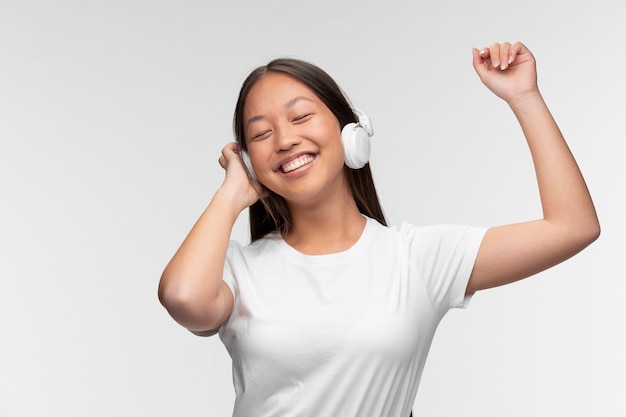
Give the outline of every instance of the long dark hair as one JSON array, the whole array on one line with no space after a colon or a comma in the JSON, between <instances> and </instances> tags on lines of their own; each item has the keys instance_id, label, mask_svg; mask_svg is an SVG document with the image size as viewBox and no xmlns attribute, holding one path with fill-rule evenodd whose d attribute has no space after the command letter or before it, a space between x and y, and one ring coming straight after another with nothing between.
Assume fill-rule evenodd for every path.
<instances>
[{"instance_id":1,"label":"long dark hair","mask_svg":"<svg viewBox=\"0 0 626 417\"><path fill-rule=\"evenodd\" d=\"M358 120L344 94L335 81L322 69L305 61L289 58L280 58L271 61L267 65L259 67L250 73L242 85L234 113L233 126L235 138L242 149L247 150L244 128L243 112L246 100L251 89L266 73L280 73L288 75L306 86L318 96L337 118L341 127ZM269 195L250 206L249 210L251 241L254 241L273 231L288 231L291 221L291 217L286 201L279 195L268 189ZM362 168L354 170L344 166L344 170L349 186L358 208L361 213L376 220L383 225L387 225L376 191L369 163Z\"/></svg>"}]
</instances>

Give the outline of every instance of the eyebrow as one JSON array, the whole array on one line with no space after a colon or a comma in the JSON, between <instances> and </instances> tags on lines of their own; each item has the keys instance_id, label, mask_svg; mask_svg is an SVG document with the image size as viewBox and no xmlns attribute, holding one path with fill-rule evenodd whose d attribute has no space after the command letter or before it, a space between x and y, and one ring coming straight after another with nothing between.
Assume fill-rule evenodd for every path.
<instances>
[{"instance_id":1,"label":"eyebrow","mask_svg":"<svg viewBox=\"0 0 626 417\"><path fill-rule=\"evenodd\" d=\"M312 102L314 101L304 96L298 96L290 100L286 103L284 107L286 108L290 108L294 106L298 101L303 100L304 100Z\"/></svg>"},{"instance_id":2,"label":"eyebrow","mask_svg":"<svg viewBox=\"0 0 626 417\"><path fill-rule=\"evenodd\" d=\"M292 108L298 102L302 100L310 101L311 102L315 102L311 99L303 96L298 96L291 99L285 103L284 107L285 109ZM263 115L255 115L248 120L245 127L247 131L247 129L251 123L264 119L266 117Z\"/></svg>"}]
</instances>

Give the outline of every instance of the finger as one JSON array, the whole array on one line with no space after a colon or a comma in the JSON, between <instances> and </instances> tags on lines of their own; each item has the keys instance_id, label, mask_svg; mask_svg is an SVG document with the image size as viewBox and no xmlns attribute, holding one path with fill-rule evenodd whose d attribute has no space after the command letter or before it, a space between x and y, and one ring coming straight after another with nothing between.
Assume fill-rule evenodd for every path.
<instances>
[{"instance_id":1,"label":"finger","mask_svg":"<svg viewBox=\"0 0 626 417\"><path fill-rule=\"evenodd\" d=\"M473 48L474 60L476 61L474 64L474 68L477 71L484 69L491 68L491 60L490 55L489 48L484 48L480 49ZM482 64L482 66L478 68L478 64Z\"/></svg>"},{"instance_id":2,"label":"finger","mask_svg":"<svg viewBox=\"0 0 626 417\"><path fill-rule=\"evenodd\" d=\"M489 47L490 51L491 65L494 68L500 67L501 63L500 54L500 44L498 43L494 43Z\"/></svg>"},{"instance_id":3,"label":"finger","mask_svg":"<svg viewBox=\"0 0 626 417\"><path fill-rule=\"evenodd\" d=\"M507 42L505 42L500 45L500 70L504 70L509 66L510 62L510 54L511 44Z\"/></svg>"},{"instance_id":4,"label":"finger","mask_svg":"<svg viewBox=\"0 0 626 417\"><path fill-rule=\"evenodd\" d=\"M486 64L486 60L488 60L488 50L484 49L478 50L477 48L473 48L472 53L473 51L473 59L472 63L475 70L481 79L486 71L488 71L488 68Z\"/></svg>"},{"instance_id":5,"label":"finger","mask_svg":"<svg viewBox=\"0 0 626 417\"><path fill-rule=\"evenodd\" d=\"M234 142L230 142L222 148L220 157L219 157L218 161L223 168L226 169L230 160L239 153L239 145Z\"/></svg>"},{"instance_id":6,"label":"finger","mask_svg":"<svg viewBox=\"0 0 626 417\"><path fill-rule=\"evenodd\" d=\"M229 159L233 157L233 155L239 153L240 148L238 144L235 142L231 142L224 146L224 147L221 152L225 159Z\"/></svg>"},{"instance_id":7,"label":"finger","mask_svg":"<svg viewBox=\"0 0 626 417\"><path fill-rule=\"evenodd\" d=\"M524 44L520 42L515 42L512 46L509 53L510 57L510 62L513 63L518 55L519 55L527 51L528 51Z\"/></svg>"},{"instance_id":8,"label":"finger","mask_svg":"<svg viewBox=\"0 0 626 417\"><path fill-rule=\"evenodd\" d=\"M482 63L484 63L487 67L491 67L490 51L488 47L487 48L483 48L477 52L482 59Z\"/></svg>"}]
</instances>

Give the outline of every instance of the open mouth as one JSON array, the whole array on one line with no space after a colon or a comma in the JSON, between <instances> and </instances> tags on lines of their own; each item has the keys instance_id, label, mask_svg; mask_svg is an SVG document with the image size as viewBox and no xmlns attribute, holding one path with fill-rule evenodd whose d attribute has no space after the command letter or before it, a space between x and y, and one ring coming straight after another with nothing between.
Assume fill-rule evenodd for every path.
<instances>
[{"instance_id":1,"label":"open mouth","mask_svg":"<svg viewBox=\"0 0 626 417\"><path fill-rule=\"evenodd\" d=\"M298 157L286 163L281 166L281 171L284 173L288 173L311 163L315 159L315 155L307 154Z\"/></svg>"}]
</instances>

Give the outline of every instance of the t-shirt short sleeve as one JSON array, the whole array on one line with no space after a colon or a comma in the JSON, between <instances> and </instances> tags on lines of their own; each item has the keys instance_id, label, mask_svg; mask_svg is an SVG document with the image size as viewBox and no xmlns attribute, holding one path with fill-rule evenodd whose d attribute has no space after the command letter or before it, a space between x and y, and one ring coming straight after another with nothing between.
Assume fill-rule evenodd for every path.
<instances>
[{"instance_id":1,"label":"t-shirt short sleeve","mask_svg":"<svg viewBox=\"0 0 626 417\"><path fill-rule=\"evenodd\" d=\"M234 241L230 241L228 247L224 266L223 277L223 281L227 284L230 289L232 293L234 298L237 299L238 295L238 287L237 282L234 271L236 263L241 261L243 257L243 248L238 242Z\"/></svg>"},{"instance_id":2,"label":"t-shirt short sleeve","mask_svg":"<svg viewBox=\"0 0 626 417\"><path fill-rule=\"evenodd\" d=\"M400 228L406 235L410 242L410 257L428 291L433 307L443 313L451 308L463 308L467 306L471 297L465 294L468 282L471 275L476 257L485 232L486 228L456 225L438 225L422 227L416 227L406 223Z\"/></svg>"}]
</instances>

